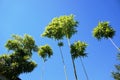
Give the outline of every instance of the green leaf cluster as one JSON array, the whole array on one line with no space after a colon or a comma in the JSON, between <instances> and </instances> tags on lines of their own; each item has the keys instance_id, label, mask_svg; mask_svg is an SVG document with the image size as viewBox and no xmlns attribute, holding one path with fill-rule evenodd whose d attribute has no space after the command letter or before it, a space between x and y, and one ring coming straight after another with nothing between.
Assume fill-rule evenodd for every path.
<instances>
[{"instance_id":1,"label":"green leaf cluster","mask_svg":"<svg viewBox=\"0 0 120 80\"><path fill-rule=\"evenodd\" d=\"M46 61L48 57L49 59L53 54L53 52L51 48L47 43L46 45L42 46L41 45L38 49L38 54L44 59L42 60Z\"/></svg>"},{"instance_id":2,"label":"green leaf cluster","mask_svg":"<svg viewBox=\"0 0 120 80\"><path fill-rule=\"evenodd\" d=\"M86 54L85 52L87 45L85 42L77 41L78 42L73 42L75 43L71 44L71 54L73 58L74 59L79 57L83 57L87 56L87 52Z\"/></svg>"},{"instance_id":3,"label":"green leaf cluster","mask_svg":"<svg viewBox=\"0 0 120 80\"><path fill-rule=\"evenodd\" d=\"M52 20L53 21L49 23L44 32L42 35L42 36L50 38L57 39L55 40L63 39L64 35L65 36L68 38L72 38L70 37L78 31L76 29L78 22L74 20L74 16L73 15L69 15L69 16L66 15L64 16L57 17Z\"/></svg>"},{"instance_id":4,"label":"green leaf cluster","mask_svg":"<svg viewBox=\"0 0 120 80\"><path fill-rule=\"evenodd\" d=\"M59 41L61 42L58 42L58 46L61 47L64 45L63 42Z\"/></svg>"},{"instance_id":5,"label":"green leaf cluster","mask_svg":"<svg viewBox=\"0 0 120 80\"><path fill-rule=\"evenodd\" d=\"M38 65L35 62L30 59L33 51L34 51L35 45L36 47L34 39L29 35L25 34L24 37L22 37L18 35L13 35L11 40L8 40L5 45L5 47L10 51L11 49L12 53L10 54L5 54L0 56L0 74L5 76L6 77L11 80L16 80L21 73L25 73L30 72Z\"/></svg>"},{"instance_id":6,"label":"green leaf cluster","mask_svg":"<svg viewBox=\"0 0 120 80\"><path fill-rule=\"evenodd\" d=\"M115 31L109 24L109 22L99 22L97 27L95 28L94 28L93 32L93 36L99 40L102 38L107 38L105 39L109 38L112 38L114 36L115 32Z\"/></svg>"},{"instance_id":7,"label":"green leaf cluster","mask_svg":"<svg viewBox=\"0 0 120 80\"><path fill-rule=\"evenodd\" d=\"M116 71L112 72L112 75L115 80L120 80L120 63L116 65L115 64ZM118 54L118 59L120 62L120 54Z\"/></svg>"}]
</instances>

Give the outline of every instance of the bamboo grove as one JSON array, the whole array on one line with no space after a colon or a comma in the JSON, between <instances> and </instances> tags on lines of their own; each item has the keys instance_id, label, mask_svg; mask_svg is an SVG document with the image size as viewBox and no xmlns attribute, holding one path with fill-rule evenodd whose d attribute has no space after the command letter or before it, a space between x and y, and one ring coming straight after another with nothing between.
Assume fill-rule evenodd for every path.
<instances>
[{"instance_id":1,"label":"bamboo grove","mask_svg":"<svg viewBox=\"0 0 120 80\"><path fill-rule=\"evenodd\" d=\"M37 63L34 62L31 58L33 53L38 53L39 56L43 59L43 63L45 63L54 53L53 54L54 49L53 49L47 44L40 46L35 43L35 41L31 35L25 34L24 36L16 35L12 35L12 38L6 42L5 46L10 54L7 54L7 53L0 56L0 75L6 76L5 77L9 80L21 80L19 77L20 74L24 73L28 73L33 71L36 66L37 68ZM88 74L83 61L82 59L86 57L87 57L86 49L88 45L86 42L78 40L79 41L72 42L70 41L73 35L77 33L77 28L79 24L78 21L75 20L74 15L63 15L65 16L56 17L52 19L50 23L46 26L45 30L42 35L40 36L49 38L55 41L57 41L57 45L55 46L58 46L61 60L62 60L64 73L65 77L65 80L70 80L67 74L67 69L66 71L67 66L65 61L64 54L65 54L62 48L64 46L66 47L63 42L64 38L65 39L68 41L69 53L66 54L70 54L71 60L69 60L72 64L74 76L75 79L73 80L79 80L78 78L76 66L79 66L75 64L75 60L78 59L80 60L84 73L86 77L86 80L90 80L90 76ZM93 35L96 39L101 40L102 38L107 39L109 39L117 50L120 51L119 47L113 42L112 38L113 38L115 34L115 30L113 29L109 23L110 22L104 21L106 22L99 22L97 26L93 29ZM119 80L120 79L119 74L120 76L120 69L118 68L117 67L118 72L114 72L112 73L115 80ZM119 78L116 78L115 75L117 74Z\"/></svg>"}]
</instances>

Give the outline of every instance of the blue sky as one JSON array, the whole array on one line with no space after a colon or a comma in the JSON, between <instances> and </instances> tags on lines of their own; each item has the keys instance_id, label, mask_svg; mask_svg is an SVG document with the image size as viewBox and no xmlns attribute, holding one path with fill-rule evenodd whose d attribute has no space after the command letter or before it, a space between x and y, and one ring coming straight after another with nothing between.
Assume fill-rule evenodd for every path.
<instances>
[{"instance_id":1,"label":"blue sky","mask_svg":"<svg viewBox=\"0 0 120 80\"><path fill-rule=\"evenodd\" d=\"M0 46L1 50L0 54L7 53L7 51L4 46L5 42L9 39L12 34L17 34L22 35L26 33L31 35L32 36L33 36L36 41L36 44L41 45L48 44L53 48L54 54L45 64L44 71L44 79L42 80L65 80L64 72L63 71L63 67L59 51L59 49L57 46L57 42L53 40L46 38L41 38L40 36L43 32L45 28L45 27L54 17L58 17L62 15L66 15L73 14L75 15L75 19L79 22L79 25L77 29L78 33L73 36L71 40L71 43L78 40L85 41L88 45L86 52L88 53L88 57L84 58L83 61L86 67L90 80L114 80L111 76L111 72L115 69L113 65L117 63L116 56L118 52L110 42L110 41L104 39L100 41L97 41L92 35L92 31L94 27L96 27L99 21L109 21L111 25L116 31L116 33L113 39L114 42L119 46L120 46L120 40L119 42L120 36L120 1L118 0L66 0L46 0L48 1L42 0L0 0ZM37 53L33 53L33 59L38 65L34 70L33 72L25 74L21 74L20 77L23 80L41 80L41 71L43 63L41 58L39 57ZM68 78L70 80L74 80L73 70L71 62L70 54L69 53L69 49L67 45L67 41L65 38L63 41L66 45L63 47L65 62L67 66L67 70ZM79 80L86 80L83 70L81 66L80 59L76 59L75 61L77 69L77 72Z\"/></svg>"}]
</instances>

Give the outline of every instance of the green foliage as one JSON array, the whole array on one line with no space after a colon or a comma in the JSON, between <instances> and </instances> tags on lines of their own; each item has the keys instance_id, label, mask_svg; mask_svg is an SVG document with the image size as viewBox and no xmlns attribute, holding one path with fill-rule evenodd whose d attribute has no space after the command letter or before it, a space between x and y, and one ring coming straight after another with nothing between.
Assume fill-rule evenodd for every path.
<instances>
[{"instance_id":1,"label":"green foliage","mask_svg":"<svg viewBox=\"0 0 120 80\"><path fill-rule=\"evenodd\" d=\"M63 42L58 42L58 46L60 47L64 45Z\"/></svg>"},{"instance_id":2,"label":"green foliage","mask_svg":"<svg viewBox=\"0 0 120 80\"><path fill-rule=\"evenodd\" d=\"M94 28L93 32L93 36L99 40L102 38L107 38L105 39L109 38L112 38L114 36L115 32L115 31L109 24L109 22L99 22L97 27L95 28Z\"/></svg>"},{"instance_id":3,"label":"green foliage","mask_svg":"<svg viewBox=\"0 0 120 80\"><path fill-rule=\"evenodd\" d=\"M32 51L35 46L36 46L35 43L34 39L29 35L25 34L23 39L21 36L17 35L13 35L11 40L8 40L5 45L5 46L8 50L12 50L16 51L24 49L24 51L28 52Z\"/></svg>"},{"instance_id":4,"label":"green foliage","mask_svg":"<svg viewBox=\"0 0 120 80\"><path fill-rule=\"evenodd\" d=\"M68 38L72 38L70 37L78 31L76 29L78 22L74 20L74 16L72 15L67 16L65 15L66 16L61 16L57 18L54 18L50 24L49 22L49 24L46 28L44 34L43 32L42 36L50 38L57 39L55 40L63 39L64 35L65 36Z\"/></svg>"},{"instance_id":5,"label":"green foliage","mask_svg":"<svg viewBox=\"0 0 120 80\"><path fill-rule=\"evenodd\" d=\"M85 53L85 52L87 45L85 42L77 41L78 42L74 42L71 46L71 54L73 58L74 59L78 57L84 57L88 55Z\"/></svg>"},{"instance_id":6,"label":"green foliage","mask_svg":"<svg viewBox=\"0 0 120 80\"><path fill-rule=\"evenodd\" d=\"M33 70L37 65L33 60L32 62L31 58L33 52L38 52L38 47L35 43L34 39L29 35L26 34L22 37L18 35L13 35L11 40L8 40L5 45L5 46L9 51L12 50L12 53L10 54L4 54L0 56L0 74L5 76L6 77L11 80L17 80L19 75L22 73L27 73L33 71ZM47 51L46 51L49 55L49 56L51 55L51 51L49 50ZM46 45L45 47L48 49L50 49L50 47Z\"/></svg>"},{"instance_id":7,"label":"green foliage","mask_svg":"<svg viewBox=\"0 0 120 80\"><path fill-rule=\"evenodd\" d=\"M116 65L115 64L116 71L112 72L112 75L115 80L120 80L120 63ZM120 62L120 54L118 54L118 59Z\"/></svg>"},{"instance_id":8,"label":"green foliage","mask_svg":"<svg viewBox=\"0 0 120 80\"><path fill-rule=\"evenodd\" d=\"M35 44L35 43L34 39L30 36L28 35L24 35L23 43L24 47L25 48L31 50L34 48Z\"/></svg>"},{"instance_id":9,"label":"green foliage","mask_svg":"<svg viewBox=\"0 0 120 80\"><path fill-rule=\"evenodd\" d=\"M22 46L22 44L17 40L8 40L5 46L8 50L15 50L15 51L19 50Z\"/></svg>"},{"instance_id":10,"label":"green foliage","mask_svg":"<svg viewBox=\"0 0 120 80\"><path fill-rule=\"evenodd\" d=\"M63 29L64 34L63 32L63 34L68 38L72 38L70 37L78 31L76 29L78 22L74 20L74 16L72 15L68 15L70 16L61 16L60 18Z\"/></svg>"},{"instance_id":11,"label":"green foliage","mask_svg":"<svg viewBox=\"0 0 120 80\"><path fill-rule=\"evenodd\" d=\"M38 54L44 59L42 60L46 61L48 57L49 59L53 54L53 52L50 46L49 45L45 45L38 48Z\"/></svg>"}]
</instances>

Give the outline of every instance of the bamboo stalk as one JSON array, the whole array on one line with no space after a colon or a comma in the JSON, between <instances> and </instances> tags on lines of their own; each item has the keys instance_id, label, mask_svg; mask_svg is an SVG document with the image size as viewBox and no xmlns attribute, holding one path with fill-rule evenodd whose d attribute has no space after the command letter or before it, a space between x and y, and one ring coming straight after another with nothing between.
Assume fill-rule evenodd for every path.
<instances>
[{"instance_id":1,"label":"bamboo stalk","mask_svg":"<svg viewBox=\"0 0 120 80\"><path fill-rule=\"evenodd\" d=\"M43 59L42 71L41 76L41 80L44 80L44 73L45 61Z\"/></svg>"},{"instance_id":2,"label":"bamboo stalk","mask_svg":"<svg viewBox=\"0 0 120 80\"><path fill-rule=\"evenodd\" d=\"M89 80L89 78L85 67L81 57L80 58L81 64L83 68L85 75L87 79L88 80Z\"/></svg>"},{"instance_id":3,"label":"bamboo stalk","mask_svg":"<svg viewBox=\"0 0 120 80\"><path fill-rule=\"evenodd\" d=\"M72 54L71 57L72 61L74 72L75 80L78 80L76 69L73 57L72 58ZM68 38L68 44L69 48L71 48L70 45L70 40Z\"/></svg>"},{"instance_id":4,"label":"bamboo stalk","mask_svg":"<svg viewBox=\"0 0 120 80\"><path fill-rule=\"evenodd\" d=\"M63 55L61 47L59 45L60 55L61 53L62 62L64 66L64 72L66 80L68 80L67 72L66 69L66 65L65 64Z\"/></svg>"},{"instance_id":5,"label":"bamboo stalk","mask_svg":"<svg viewBox=\"0 0 120 80\"><path fill-rule=\"evenodd\" d=\"M119 48L110 37L109 39L115 48L120 52L120 49Z\"/></svg>"}]
</instances>

